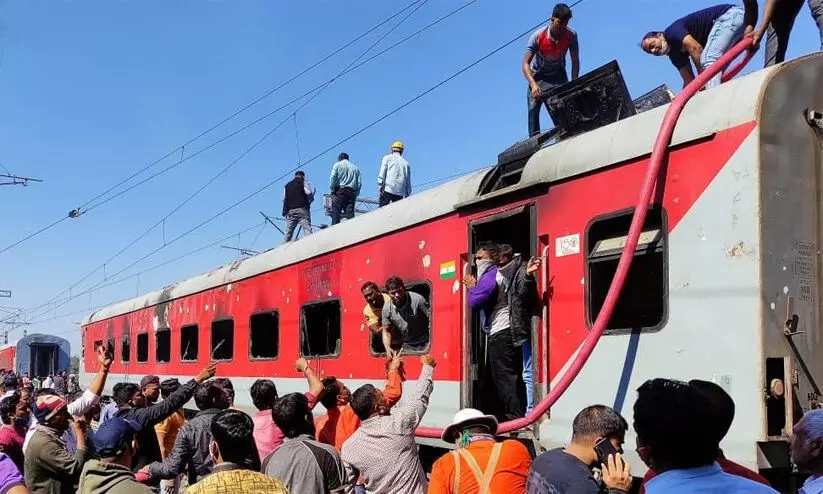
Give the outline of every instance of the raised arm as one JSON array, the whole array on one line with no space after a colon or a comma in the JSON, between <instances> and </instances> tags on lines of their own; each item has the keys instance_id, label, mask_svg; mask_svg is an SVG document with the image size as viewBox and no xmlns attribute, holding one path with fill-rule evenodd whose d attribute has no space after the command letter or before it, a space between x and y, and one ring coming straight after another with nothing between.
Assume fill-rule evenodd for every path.
<instances>
[{"instance_id":1,"label":"raised arm","mask_svg":"<svg viewBox=\"0 0 823 494\"><path fill-rule=\"evenodd\" d=\"M402 361L399 353L392 356L389 366L386 385L383 392L385 401L388 408L391 408L401 400L402 396L402 378L400 372L400 368L402 365Z\"/></svg>"},{"instance_id":2,"label":"raised arm","mask_svg":"<svg viewBox=\"0 0 823 494\"><path fill-rule=\"evenodd\" d=\"M421 372L414 395L405 406L398 408L396 415L400 423L401 430L410 432L416 429L423 417L428 407L429 401L429 397L433 389L433 383L432 376L436 363L434 359L431 355L425 355L421 357L422 368Z\"/></svg>"},{"instance_id":3,"label":"raised arm","mask_svg":"<svg viewBox=\"0 0 823 494\"><path fill-rule=\"evenodd\" d=\"M68 404L67 411L72 415L80 416L84 415L98 402L106 383L113 357L107 352L106 348L102 346L97 349L97 357L100 367L94 379L87 390L82 393L77 399Z\"/></svg>"},{"instance_id":4,"label":"raised arm","mask_svg":"<svg viewBox=\"0 0 823 494\"><path fill-rule=\"evenodd\" d=\"M181 408L191 399L197 386L206 380L214 376L215 372L216 364L212 363L193 379L186 383L160 403L145 408L135 409L133 412L135 418L144 427L152 426L168 417Z\"/></svg>"},{"instance_id":5,"label":"raised arm","mask_svg":"<svg viewBox=\"0 0 823 494\"><path fill-rule=\"evenodd\" d=\"M296 370L304 375L308 383L309 392L316 398L319 398L324 389L322 382L310 367L308 362L305 358L301 358L296 361L295 366Z\"/></svg>"}]
</instances>

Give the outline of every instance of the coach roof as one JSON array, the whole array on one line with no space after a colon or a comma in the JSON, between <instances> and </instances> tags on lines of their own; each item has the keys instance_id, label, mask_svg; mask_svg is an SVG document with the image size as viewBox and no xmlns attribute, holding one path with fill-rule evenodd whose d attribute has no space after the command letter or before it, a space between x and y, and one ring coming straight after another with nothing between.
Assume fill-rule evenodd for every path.
<instances>
[{"instance_id":1,"label":"coach roof","mask_svg":"<svg viewBox=\"0 0 823 494\"><path fill-rule=\"evenodd\" d=\"M459 207L477 202L481 181L492 168L487 168L409 197L404 200L318 232L294 242L285 244L249 258L235 261L221 267L145 295L111 305L91 314L83 320L83 325L99 321L238 281L319 256L452 213ZM487 196L498 196L529 187L567 179L650 153L668 104L539 150L527 162L519 183L491 193ZM780 71L780 66L743 77L701 93L689 101L675 129L672 141L673 146L704 138L722 130L755 120L762 90L773 74Z\"/></svg>"}]
</instances>

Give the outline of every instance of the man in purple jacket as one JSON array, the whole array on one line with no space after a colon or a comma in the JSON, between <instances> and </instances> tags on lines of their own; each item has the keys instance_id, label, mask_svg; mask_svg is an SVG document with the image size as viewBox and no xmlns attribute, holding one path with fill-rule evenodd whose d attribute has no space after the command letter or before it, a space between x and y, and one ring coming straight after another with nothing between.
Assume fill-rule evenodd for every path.
<instances>
[{"instance_id":1,"label":"man in purple jacket","mask_svg":"<svg viewBox=\"0 0 823 494\"><path fill-rule=\"evenodd\" d=\"M513 344L509 306L509 296L502 284L504 281L496 266L499 260L499 247L494 244L479 248L475 255L475 263L477 267L477 278L468 274L464 279L464 283L468 290L469 305L473 309L481 311L481 324L484 331L488 336L488 345L489 365L494 386L500 405L500 410L496 415L499 421L513 420L524 416L525 408L525 387L522 377L522 351Z\"/></svg>"}]
</instances>

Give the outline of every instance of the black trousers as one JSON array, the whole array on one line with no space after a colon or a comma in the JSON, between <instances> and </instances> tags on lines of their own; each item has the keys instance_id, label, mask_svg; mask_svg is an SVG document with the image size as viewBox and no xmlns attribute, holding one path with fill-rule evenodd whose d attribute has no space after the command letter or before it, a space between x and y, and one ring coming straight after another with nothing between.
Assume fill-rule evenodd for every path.
<instances>
[{"instance_id":1,"label":"black trousers","mask_svg":"<svg viewBox=\"0 0 823 494\"><path fill-rule=\"evenodd\" d=\"M331 221L332 226L340 222L341 216L347 219L352 219L354 215L355 204L357 196L356 192L353 189L346 187L338 188L332 200Z\"/></svg>"},{"instance_id":2,"label":"black trousers","mask_svg":"<svg viewBox=\"0 0 823 494\"><path fill-rule=\"evenodd\" d=\"M379 198L379 207L382 207L394 202L401 201L404 197L399 195L392 194L387 192L383 192Z\"/></svg>"},{"instance_id":3,"label":"black trousers","mask_svg":"<svg viewBox=\"0 0 823 494\"><path fill-rule=\"evenodd\" d=\"M501 421L506 421L524 417L525 413L526 391L522 376L523 363L522 350L514 346L510 329L506 329L490 336L488 342L488 351L492 378L500 405L500 411L497 418Z\"/></svg>"}]
</instances>

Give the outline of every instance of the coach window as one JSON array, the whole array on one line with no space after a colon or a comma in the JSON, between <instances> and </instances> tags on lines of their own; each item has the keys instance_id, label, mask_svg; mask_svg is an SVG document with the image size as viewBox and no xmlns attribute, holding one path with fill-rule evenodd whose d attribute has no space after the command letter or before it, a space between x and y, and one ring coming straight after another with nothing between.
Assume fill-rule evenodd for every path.
<instances>
[{"instance_id":1,"label":"coach window","mask_svg":"<svg viewBox=\"0 0 823 494\"><path fill-rule=\"evenodd\" d=\"M124 333L121 339L121 361L127 364L130 360L130 338L128 333Z\"/></svg>"},{"instance_id":2,"label":"coach window","mask_svg":"<svg viewBox=\"0 0 823 494\"><path fill-rule=\"evenodd\" d=\"M171 359L171 332L170 328L160 328L155 332L156 344L156 361L159 363L168 363Z\"/></svg>"},{"instance_id":3,"label":"coach window","mask_svg":"<svg viewBox=\"0 0 823 494\"><path fill-rule=\"evenodd\" d=\"M181 327L181 361L195 361L198 359L199 345L199 329L197 324L192 324Z\"/></svg>"},{"instance_id":4,"label":"coach window","mask_svg":"<svg viewBox=\"0 0 823 494\"><path fill-rule=\"evenodd\" d=\"M148 333L141 333L137 335L137 363L144 363L148 361L149 345L149 337Z\"/></svg>"},{"instance_id":5,"label":"coach window","mask_svg":"<svg viewBox=\"0 0 823 494\"><path fill-rule=\"evenodd\" d=\"M302 356L315 358L339 356L341 344L341 304L339 299L334 299L303 305L301 309L300 332L300 350Z\"/></svg>"},{"instance_id":6,"label":"coach window","mask_svg":"<svg viewBox=\"0 0 823 494\"><path fill-rule=\"evenodd\" d=\"M97 349L103 346L103 340L95 340L93 344L93 348L95 353L99 350Z\"/></svg>"},{"instance_id":7,"label":"coach window","mask_svg":"<svg viewBox=\"0 0 823 494\"><path fill-rule=\"evenodd\" d=\"M612 315L606 327L606 334L625 333L636 331L657 331L665 325L667 315L668 301L667 232L665 213L659 206L649 209L627 278ZM595 218L587 228L585 241L586 255L586 307L588 323L590 327L599 314L617 268L620 257L628 237L628 232L634 210Z\"/></svg>"},{"instance_id":8,"label":"coach window","mask_svg":"<svg viewBox=\"0 0 823 494\"><path fill-rule=\"evenodd\" d=\"M231 360L233 356L234 338L234 321L230 319L217 320L212 322L211 331L211 355L213 360Z\"/></svg>"},{"instance_id":9,"label":"coach window","mask_svg":"<svg viewBox=\"0 0 823 494\"><path fill-rule=\"evenodd\" d=\"M425 299L429 306L427 345L427 349L423 351L415 352L404 350L403 354L423 354L427 352L430 347L432 321L431 320L432 289L430 281L425 281L419 281L405 282L405 286L407 291L416 293L420 295ZM381 333L371 333L370 340L370 350L371 354L376 356L385 355L385 348L383 344ZM381 317L381 325L382 323L382 315Z\"/></svg>"},{"instance_id":10,"label":"coach window","mask_svg":"<svg viewBox=\"0 0 823 494\"><path fill-rule=\"evenodd\" d=\"M275 310L271 310L253 314L250 318L250 332L249 355L252 360L264 360L277 358L279 351L279 313Z\"/></svg>"}]
</instances>

